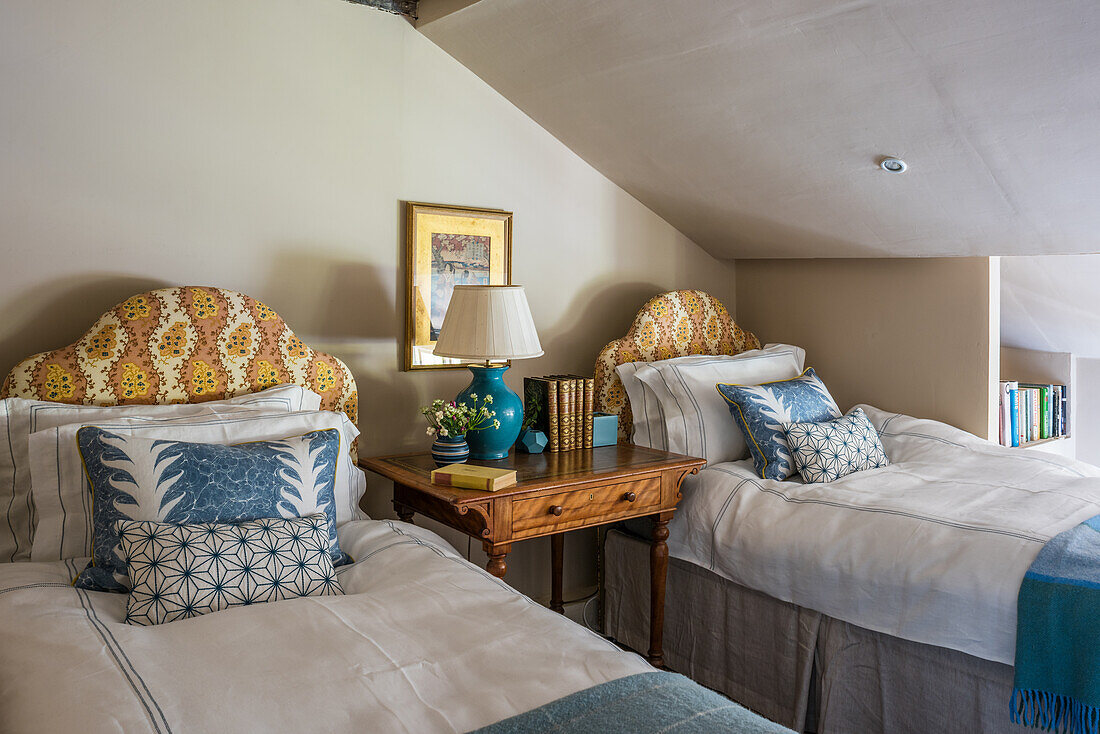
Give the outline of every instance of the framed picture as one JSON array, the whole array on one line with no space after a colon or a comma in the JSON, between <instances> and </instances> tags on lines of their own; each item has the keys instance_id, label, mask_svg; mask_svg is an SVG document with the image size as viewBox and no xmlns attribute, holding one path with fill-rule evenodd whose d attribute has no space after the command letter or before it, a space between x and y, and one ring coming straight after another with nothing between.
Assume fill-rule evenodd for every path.
<instances>
[{"instance_id":1,"label":"framed picture","mask_svg":"<svg viewBox=\"0 0 1100 734\"><path fill-rule=\"evenodd\" d=\"M471 361L435 356L433 350L455 285L511 285L512 212L499 210L407 202L406 325L405 370L461 368Z\"/></svg>"}]
</instances>

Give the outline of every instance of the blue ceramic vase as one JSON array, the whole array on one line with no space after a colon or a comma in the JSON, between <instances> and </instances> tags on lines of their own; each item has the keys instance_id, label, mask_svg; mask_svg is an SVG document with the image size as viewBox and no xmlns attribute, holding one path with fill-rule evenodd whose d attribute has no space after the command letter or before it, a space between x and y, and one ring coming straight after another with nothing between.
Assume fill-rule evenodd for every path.
<instances>
[{"instance_id":1,"label":"blue ceramic vase","mask_svg":"<svg viewBox=\"0 0 1100 734\"><path fill-rule=\"evenodd\" d=\"M465 463L470 455L470 450L465 436L452 436L444 437L438 435L430 450L437 467L442 467L450 464Z\"/></svg>"},{"instance_id":2,"label":"blue ceramic vase","mask_svg":"<svg viewBox=\"0 0 1100 734\"><path fill-rule=\"evenodd\" d=\"M521 429L523 416L523 404L519 396L507 386L503 379L504 372L508 369L507 365L494 366L468 365L474 376L471 384L457 396L456 401L474 407L479 407L486 396L492 396L492 403L486 407L495 412L495 418L500 424L498 428L489 427L478 430L469 431L466 437L470 447L470 457L476 460L493 460L507 458L510 449L516 441ZM469 397L475 393L478 397L476 401Z\"/></svg>"}]
</instances>

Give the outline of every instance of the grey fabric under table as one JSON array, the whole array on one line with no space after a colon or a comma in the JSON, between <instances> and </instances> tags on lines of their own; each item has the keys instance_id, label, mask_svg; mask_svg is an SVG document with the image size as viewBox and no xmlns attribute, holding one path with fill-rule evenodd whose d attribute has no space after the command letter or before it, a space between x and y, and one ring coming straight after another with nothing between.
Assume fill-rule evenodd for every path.
<instances>
[{"instance_id":1,"label":"grey fabric under table","mask_svg":"<svg viewBox=\"0 0 1100 734\"><path fill-rule=\"evenodd\" d=\"M1008 721L1013 668L949 649L908 641L848 624L746 588L688 562L673 558L669 564L666 597L664 651L667 666L794 730L826 734L1007 734L1031 732ZM626 645L643 651L648 644L649 543L614 529L607 533L603 551L605 632Z\"/></svg>"}]
</instances>

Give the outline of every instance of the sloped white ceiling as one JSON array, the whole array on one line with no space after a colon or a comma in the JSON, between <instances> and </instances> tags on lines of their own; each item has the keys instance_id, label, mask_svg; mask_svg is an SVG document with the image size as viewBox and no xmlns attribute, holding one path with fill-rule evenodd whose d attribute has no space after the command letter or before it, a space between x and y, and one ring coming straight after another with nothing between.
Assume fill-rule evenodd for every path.
<instances>
[{"instance_id":1,"label":"sloped white ceiling","mask_svg":"<svg viewBox=\"0 0 1100 734\"><path fill-rule=\"evenodd\" d=\"M589 162L717 257L848 257L1069 253L1100 252L1100 3L1095 0L885 0L881 2L826 0L479 0L422 0L422 9L441 1L456 9L419 26L423 32ZM882 155L901 155L911 166L905 174L887 174L876 167Z\"/></svg>"},{"instance_id":2,"label":"sloped white ceiling","mask_svg":"<svg viewBox=\"0 0 1100 734\"><path fill-rule=\"evenodd\" d=\"M1078 356L1100 358L1100 255L1051 257L1010 257L1001 259L1001 345L1056 352L1071 352Z\"/></svg>"}]
</instances>

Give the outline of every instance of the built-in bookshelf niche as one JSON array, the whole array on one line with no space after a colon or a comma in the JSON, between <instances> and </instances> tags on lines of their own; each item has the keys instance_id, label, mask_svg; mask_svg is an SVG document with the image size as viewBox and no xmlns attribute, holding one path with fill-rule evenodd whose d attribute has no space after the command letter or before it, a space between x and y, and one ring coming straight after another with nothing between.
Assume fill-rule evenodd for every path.
<instances>
[{"instance_id":1,"label":"built-in bookshelf niche","mask_svg":"<svg viewBox=\"0 0 1100 734\"><path fill-rule=\"evenodd\" d=\"M1000 422L999 441L1006 446L1043 450L1074 458L1076 453L1074 436L1076 364L1072 354L1049 352L1005 347L1001 349L998 412Z\"/></svg>"}]
</instances>

